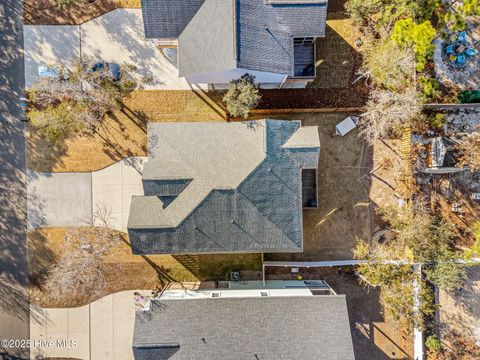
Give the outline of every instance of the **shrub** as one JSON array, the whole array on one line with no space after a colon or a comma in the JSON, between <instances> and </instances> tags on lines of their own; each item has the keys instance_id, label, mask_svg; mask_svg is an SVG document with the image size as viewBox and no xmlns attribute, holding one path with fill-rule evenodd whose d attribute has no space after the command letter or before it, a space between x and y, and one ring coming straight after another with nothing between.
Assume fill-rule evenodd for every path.
<instances>
[{"instance_id":1,"label":"shrub","mask_svg":"<svg viewBox=\"0 0 480 360\"><path fill-rule=\"evenodd\" d=\"M255 77L247 73L238 79L231 81L229 89L223 100L226 104L229 114L234 117L242 116L247 118L251 110L257 106L261 98L259 92L254 83Z\"/></svg>"},{"instance_id":2,"label":"shrub","mask_svg":"<svg viewBox=\"0 0 480 360\"><path fill-rule=\"evenodd\" d=\"M438 81L432 78L425 77L421 75L418 79L419 82L422 87L422 92L426 99L434 99L439 97L440 96L439 85Z\"/></svg>"},{"instance_id":3,"label":"shrub","mask_svg":"<svg viewBox=\"0 0 480 360\"><path fill-rule=\"evenodd\" d=\"M428 336L425 342L425 344L428 349L429 350L433 352L438 352L440 351L442 346L441 341L434 335L430 335L432 336Z\"/></svg>"},{"instance_id":4,"label":"shrub","mask_svg":"<svg viewBox=\"0 0 480 360\"><path fill-rule=\"evenodd\" d=\"M34 110L29 112L28 115L31 125L40 130L49 142L56 143L66 139L83 129L84 125L82 119L86 110L83 106L76 104L62 103L57 106L49 106L44 110Z\"/></svg>"},{"instance_id":5,"label":"shrub","mask_svg":"<svg viewBox=\"0 0 480 360\"><path fill-rule=\"evenodd\" d=\"M431 126L436 129L442 129L445 123L445 114L441 113L434 113L429 116L428 119Z\"/></svg>"},{"instance_id":6,"label":"shrub","mask_svg":"<svg viewBox=\"0 0 480 360\"><path fill-rule=\"evenodd\" d=\"M368 142L373 143L378 140L392 136L399 136L404 125L411 124L422 119L422 100L420 95L415 88L410 88L401 93L385 90L373 90L367 103L367 111L361 116L359 124L360 129L360 133Z\"/></svg>"},{"instance_id":7,"label":"shrub","mask_svg":"<svg viewBox=\"0 0 480 360\"><path fill-rule=\"evenodd\" d=\"M430 21L425 21L417 25L412 18L397 20L394 26L393 32L391 36L394 41L400 46L404 46L412 49L415 53L418 71L422 71L424 68L428 59L432 58L435 47L432 42L436 36L436 31L433 27Z\"/></svg>"},{"instance_id":8,"label":"shrub","mask_svg":"<svg viewBox=\"0 0 480 360\"><path fill-rule=\"evenodd\" d=\"M364 61L359 73L367 77L371 78L375 85L382 87L388 90L400 91L414 84L415 57L413 53L410 49L401 48L393 41L388 37L380 40L374 40L370 39L366 42L364 50ZM391 55L396 53L396 57Z\"/></svg>"}]
</instances>

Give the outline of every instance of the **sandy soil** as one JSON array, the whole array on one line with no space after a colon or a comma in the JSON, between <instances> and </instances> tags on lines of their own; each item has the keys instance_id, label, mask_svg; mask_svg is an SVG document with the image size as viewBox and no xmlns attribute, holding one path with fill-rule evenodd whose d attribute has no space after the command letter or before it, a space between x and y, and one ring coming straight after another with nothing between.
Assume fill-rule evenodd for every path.
<instances>
[{"instance_id":1,"label":"sandy soil","mask_svg":"<svg viewBox=\"0 0 480 360\"><path fill-rule=\"evenodd\" d=\"M353 273L353 268L322 268L300 269L300 273L304 279L324 279L337 294L345 294L348 309L355 355L356 360L413 359L413 338L402 331L393 320L383 316L379 302L379 290L374 288L364 288ZM267 268L267 279L295 279L288 269L279 268Z\"/></svg>"},{"instance_id":2,"label":"sandy soil","mask_svg":"<svg viewBox=\"0 0 480 360\"><path fill-rule=\"evenodd\" d=\"M140 0L80 0L75 4L65 9L59 7L56 0L24 0L23 4L24 8L24 21L26 25L65 25L69 24L76 25L81 24L102 15L119 7L130 8L140 8Z\"/></svg>"}]
</instances>

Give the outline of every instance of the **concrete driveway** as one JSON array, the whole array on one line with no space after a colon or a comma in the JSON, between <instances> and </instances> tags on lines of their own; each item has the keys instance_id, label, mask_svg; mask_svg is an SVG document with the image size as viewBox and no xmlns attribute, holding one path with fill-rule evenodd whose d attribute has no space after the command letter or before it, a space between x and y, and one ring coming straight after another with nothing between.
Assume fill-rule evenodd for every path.
<instances>
[{"instance_id":1,"label":"concrete driveway","mask_svg":"<svg viewBox=\"0 0 480 360\"><path fill-rule=\"evenodd\" d=\"M132 64L135 68L131 74L139 81L146 78L150 78L151 82L143 84L145 89L156 90L187 90L191 89L185 78L178 78L178 71L164 56L161 50L156 47L155 41L145 39L143 21L141 9L117 9L79 26L25 26L24 42L25 46L25 75L27 88L31 86L37 78L38 64L60 64L69 65L79 61L81 56L83 61L100 60L122 64Z\"/></svg>"},{"instance_id":2,"label":"concrete driveway","mask_svg":"<svg viewBox=\"0 0 480 360\"><path fill-rule=\"evenodd\" d=\"M29 229L41 227L57 227L83 225L91 224L92 214L92 186L90 173L36 173L28 170L27 177L27 216Z\"/></svg>"},{"instance_id":3,"label":"concrete driveway","mask_svg":"<svg viewBox=\"0 0 480 360\"><path fill-rule=\"evenodd\" d=\"M143 188L141 178L143 167L146 157L130 157L122 160L104 169L90 173L42 173L28 172L27 201L27 215L29 228L48 227L82 226L89 225L103 225L102 219L107 220L110 228L126 232L130 204L132 195L143 195Z\"/></svg>"},{"instance_id":4,"label":"concrete driveway","mask_svg":"<svg viewBox=\"0 0 480 360\"><path fill-rule=\"evenodd\" d=\"M97 215L103 213L107 213L109 226L120 231L127 232L127 225L130 206L132 196L137 195L144 195L141 177L143 169L143 165L146 161L147 157L131 157L120 161L102 170L98 171L92 173L93 224L96 225L103 225Z\"/></svg>"},{"instance_id":5,"label":"concrete driveway","mask_svg":"<svg viewBox=\"0 0 480 360\"><path fill-rule=\"evenodd\" d=\"M24 49L25 55L24 59L25 65L25 84L26 88L30 88L39 79L38 74L38 67L48 65L63 65L71 68L80 62L80 30L79 26L64 26L42 25L35 26L29 25L24 27Z\"/></svg>"},{"instance_id":6,"label":"concrete driveway","mask_svg":"<svg viewBox=\"0 0 480 360\"><path fill-rule=\"evenodd\" d=\"M117 360L129 360L133 359L132 343L135 317L134 291L125 291L109 295L88 305L76 308L55 308L45 309L31 306L32 316L30 322L30 340L36 345L31 351L31 359L37 356L61 358ZM138 291L145 296L149 295L150 291ZM47 344L46 340L53 340L53 345ZM71 346L63 346L62 341Z\"/></svg>"}]
</instances>

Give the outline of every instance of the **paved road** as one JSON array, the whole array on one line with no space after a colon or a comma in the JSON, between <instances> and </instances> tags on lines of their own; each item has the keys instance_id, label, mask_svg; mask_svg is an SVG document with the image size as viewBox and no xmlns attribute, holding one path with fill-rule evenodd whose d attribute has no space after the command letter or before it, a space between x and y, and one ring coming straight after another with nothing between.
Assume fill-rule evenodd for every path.
<instances>
[{"instance_id":1,"label":"paved road","mask_svg":"<svg viewBox=\"0 0 480 360\"><path fill-rule=\"evenodd\" d=\"M25 126L22 121L23 115L18 99L23 95L23 65L22 0L0 0L0 7L0 339L25 339L29 337L28 276L26 244L26 196L25 169L26 165L25 156ZM0 359L28 359L28 351L20 349L4 349L0 348Z\"/></svg>"}]
</instances>

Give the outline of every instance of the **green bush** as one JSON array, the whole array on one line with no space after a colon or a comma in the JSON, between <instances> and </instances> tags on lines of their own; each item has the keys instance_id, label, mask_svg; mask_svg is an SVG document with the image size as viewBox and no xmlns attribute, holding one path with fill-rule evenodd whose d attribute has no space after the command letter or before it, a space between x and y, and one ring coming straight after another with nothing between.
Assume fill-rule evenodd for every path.
<instances>
[{"instance_id":1,"label":"green bush","mask_svg":"<svg viewBox=\"0 0 480 360\"><path fill-rule=\"evenodd\" d=\"M426 99L434 99L439 97L440 96L439 85L440 87L439 82L435 79L422 76L421 75L418 79L419 82L422 87L422 92Z\"/></svg>"},{"instance_id":2,"label":"green bush","mask_svg":"<svg viewBox=\"0 0 480 360\"><path fill-rule=\"evenodd\" d=\"M404 46L412 49L415 53L418 71L422 71L427 63L427 60L432 58L435 47L432 43L437 34L430 21L425 21L419 24L415 23L412 18L397 20L394 26L393 32L391 36L394 41L400 46Z\"/></svg>"},{"instance_id":3,"label":"green bush","mask_svg":"<svg viewBox=\"0 0 480 360\"><path fill-rule=\"evenodd\" d=\"M440 351L442 346L441 341L434 335L430 335L432 336L428 336L425 342L425 346L431 351L436 352Z\"/></svg>"},{"instance_id":4,"label":"green bush","mask_svg":"<svg viewBox=\"0 0 480 360\"><path fill-rule=\"evenodd\" d=\"M431 114L428 119L430 123L431 126L436 129L442 129L445 123L445 114L441 113L433 113L435 114Z\"/></svg>"},{"instance_id":5,"label":"green bush","mask_svg":"<svg viewBox=\"0 0 480 360\"><path fill-rule=\"evenodd\" d=\"M255 77L247 73L238 79L231 81L229 89L223 100L226 104L229 114L234 117L242 116L247 118L251 110L257 106L261 98L259 92L254 83Z\"/></svg>"},{"instance_id":6,"label":"green bush","mask_svg":"<svg viewBox=\"0 0 480 360\"><path fill-rule=\"evenodd\" d=\"M76 104L72 105L68 103L62 103L57 106L50 106L43 110L33 110L28 113L28 117L31 125L40 130L48 141L52 143L57 143L70 137L83 129L84 125L81 119L86 110L83 106Z\"/></svg>"}]
</instances>

